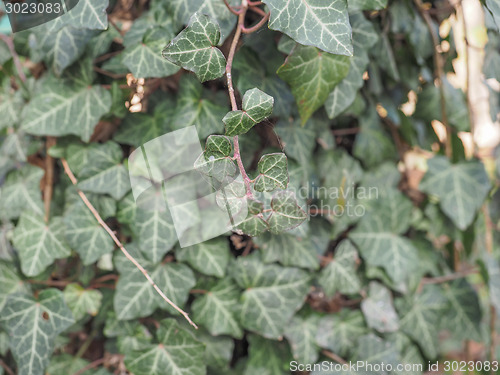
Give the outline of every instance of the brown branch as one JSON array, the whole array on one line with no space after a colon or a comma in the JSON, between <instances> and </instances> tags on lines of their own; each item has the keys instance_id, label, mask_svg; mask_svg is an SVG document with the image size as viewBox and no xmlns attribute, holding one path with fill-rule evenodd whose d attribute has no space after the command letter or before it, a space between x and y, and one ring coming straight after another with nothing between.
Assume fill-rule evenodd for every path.
<instances>
[{"instance_id":1,"label":"brown branch","mask_svg":"<svg viewBox=\"0 0 500 375\"><path fill-rule=\"evenodd\" d=\"M89 370L99 366L105 362L105 360L104 358L100 358L100 359L94 361L90 363L84 367L73 374L74 375L80 375L84 373Z\"/></svg>"},{"instance_id":2,"label":"brown branch","mask_svg":"<svg viewBox=\"0 0 500 375\"><path fill-rule=\"evenodd\" d=\"M5 370L8 375L15 375L14 371L1 359L0 360L0 367L1 367Z\"/></svg>"},{"instance_id":3,"label":"brown branch","mask_svg":"<svg viewBox=\"0 0 500 375\"><path fill-rule=\"evenodd\" d=\"M54 160L49 153L49 149L56 144L56 138L54 137L48 136L46 142L45 174L44 199L44 206L45 214L44 218L46 223L48 223L50 218L50 214L51 202L53 193L54 173Z\"/></svg>"},{"instance_id":4,"label":"brown branch","mask_svg":"<svg viewBox=\"0 0 500 375\"><path fill-rule=\"evenodd\" d=\"M244 27L244 22L247 10L247 5L245 0L243 0L242 11L239 15L238 22L231 46L228 55L226 67L226 73L228 89L232 110L234 111L238 110L232 78L232 66L235 54L242 32L242 27ZM234 157L237 162L238 167L244 181L246 188L247 196L251 198L252 194L250 184L250 179L246 172L242 162L238 136L233 136L234 150Z\"/></svg>"},{"instance_id":5,"label":"brown branch","mask_svg":"<svg viewBox=\"0 0 500 375\"><path fill-rule=\"evenodd\" d=\"M259 8L255 7L251 7L247 10L253 11L253 12L258 14L262 16L263 17L267 16L266 15L266 12L263 10Z\"/></svg>"},{"instance_id":6,"label":"brown branch","mask_svg":"<svg viewBox=\"0 0 500 375\"><path fill-rule=\"evenodd\" d=\"M248 0L248 6L251 7L257 7L263 5L262 1L254 1Z\"/></svg>"},{"instance_id":7,"label":"brown branch","mask_svg":"<svg viewBox=\"0 0 500 375\"><path fill-rule=\"evenodd\" d=\"M118 55L124 51L122 50L117 50L119 51L115 51L104 54L94 59L94 62L97 63L107 60L113 57Z\"/></svg>"},{"instance_id":8,"label":"brown branch","mask_svg":"<svg viewBox=\"0 0 500 375\"><path fill-rule=\"evenodd\" d=\"M338 363L343 364L348 364L348 362L336 354L330 351L326 350L322 350L322 354Z\"/></svg>"},{"instance_id":9,"label":"brown branch","mask_svg":"<svg viewBox=\"0 0 500 375\"><path fill-rule=\"evenodd\" d=\"M448 119L446 111L445 94L443 85L444 69L443 70L444 63L441 54L438 50L439 46L440 46L439 37L432 23L432 19L425 9L421 0L414 0L414 1L421 16L425 22L431 36L434 47L433 50L433 57L435 72L435 76L440 95L441 116L442 116L441 120L447 131L447 136L445 146L445 151L446 155L450 160L452 157L452 142L451 144L452 131Z\"/></svg>"},{"instance_id":10,"label":"brown branch","mask_svg":"<svg viewBox=\"0 0 500 375\"><path fill-rule=\"evenodd\" d=\"M91 203L83 192L77 188L77 192L84 203L94 216L99 223L107 232L129 261L131 261L141 272L148 281L162 298L185 318L193 327L198 328L196 324L190 319L188 314L180 308L166 296L163 292L157 285L146 270L144 268L125 248L116 235L103 220L95 208ZM71 180L72 184L76 186L78 182L65 159L61 159L62 164L66 173Z\"/></svg>"},{"instance_id":11,"label":"brown branch","mask_svg":"<svg viewBox=\"0 0 500 375\"><path fill-rule=\"evenodd\" d=\"M65 287L69 284L73 282L72 281L62 280L38 280L28 279L27 282L31 284L35 284L51 286L58 287Z\"/></svg>"},{"instance_id":12,"label":"brown branch","mask_svg":"<svg viewBox=\"0 0 500 375\"><path fill-rule=\"evenodd\" d=\"M111 78L116 79L125 78L126 76L126 74L116 74L105 70L94 65L93 70L103 75L105 75Z\"/></svg>"},{"instance_id":13,"label":"brown branch","mask_svg":"<svg viewBox=\"0 0 500 375\"><path fill-rule=\"evenodd\" d=\"M255 32L259 29L269 20L270 14L271 13L266 13L266 15L255 25L249 28L242 26L242 32L246 34L249 34Z\"/></svg>"},{"instance_id":14,"label":"brown branch","mask_svg":"<svg viewBox=\"0 0 500 375\"><path fill-rule=\"evenodd\" d=\"M471 267L471 268L461 271L454 273L448 275L430 278L422 278L421 283L422 284L438 284L447 282L466 277L467 276L471 274L479 272L477 271L479 270L475 267Z\"/></svg>"},{"instance_id":15,"label":"brown branch","mask_svg":"<svg viewBox=\"0 0 500 375\"><path fill-rule=\"evenodd\" d=\"M122 37L125 35L125 32L119 28L117 24L113 21L111 17L108 16L108 21L119 33Z\"/></svg>"},{"instance_id":16,"label":"brown branch","mask_svg":"<svg viewBox=\"0 0 500 375\"><path fill-rule=\"evenodd\" d=\"M19 57L16 51L15 52L15 47L12 38L6 35L0 33L0 39L4 41L6 43L9 50L12 56L18 75L20 79L23 83L26 82L26 77L23 70Z\"/></svg>"},{"instance_id":17,"label":"brown branch","mask_svg":"<svg viewBox=\"0 0 500 375\"><path fill-rule=\"evenodd\" d=\"M332 129L331 131L334 136L339 136L355 134L359 133L361 129L359 128L361 127L353 127L355 128L337 129Z\"/></svg>"}]
</instances>

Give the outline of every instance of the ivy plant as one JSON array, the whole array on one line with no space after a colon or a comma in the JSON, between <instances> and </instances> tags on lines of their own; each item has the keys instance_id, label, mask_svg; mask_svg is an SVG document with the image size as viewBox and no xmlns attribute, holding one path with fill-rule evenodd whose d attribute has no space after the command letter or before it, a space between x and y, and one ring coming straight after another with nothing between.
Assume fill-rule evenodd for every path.
<instances>
[{"instance_id":1,"label":"ivy plant","mask_svg":"<svg viewBox=\"0 0 500 375\"><path fill-rule=\"evenodd\" d=\"M482 375L498 371L500 300L500 161L498 143L486 148L476 143L485 118L499 128L500 6L493 0L472 0L473 17L458 2L410 0L146 0L142 1L78 0L59 18L14 34L0 30L0 375L104 375L109 374L180 375L347 374L345 364L360 361L370 365L392 365L376 374L424 374L458 358ZM230 212L230 227L207 240L184 246L180 237L196 227L179 227L176 218L180 211L188 224L204 219L201 236L220 223L218 212ZM188 206L183 212L168 206L171 199L196 199L208 191L213 194L216 212ZM168 197L164 171L188 160L195 179L176 175L176 192ZM185 134L195 130L200 152L178 144L163 145L157 141L168 134ZM480 75L486 99L476 104L473 71ZM140 164L140 157L156 147L158 158ZM3 3L0 7L0 25L7 20ZM483 20L468 30L472 18Z\"/></svg>"}]
</instances>

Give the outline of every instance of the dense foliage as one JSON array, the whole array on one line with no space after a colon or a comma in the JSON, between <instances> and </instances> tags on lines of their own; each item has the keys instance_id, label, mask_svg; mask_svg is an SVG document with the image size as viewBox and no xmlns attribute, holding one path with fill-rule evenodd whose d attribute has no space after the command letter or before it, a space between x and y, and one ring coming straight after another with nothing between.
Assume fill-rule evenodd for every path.
<instances>
[{"instance_id":1,"label":"dense foliage","mask_svg":"<svg viewBox=\"0 0 500 375\"><path fill-rule=\"evenodd\" d=\"M191 375L212 374L276 375L289 373L299 364L353 361L393 364L392 374L417 374L439 360L491 361L480 370L488 374L500 352L494 344L500 311L500 160L489 153L468 152L464 134L474 133L468 95L450 82L457 53L452 22L461 23L448 1L372 0L229 0L157 0L131 1L81 0L68 14L0 41L0 375L81 374ZM148 141L194 125L205 149L193 166L214 189L227 188L217 202L235 213L245 206L247 214L230 233L187 247L180 247L170 210L158 202L159 189L142 205L137 203L129 179L130 156ZM500 108L499 87L490 83L500 81L500 8L495 0L483 2L485 52L484 77L490 84L490 114L495 122ZM158 294L127 254L145 268L161 290L200 327L196 330ZM396 371L399 364L423 364L423 370ZM159 169L175 164L175 155L156 164ZM186 184L181 194L197 196L197 188ZM312 374L348 374L343 372L315 370ZM100 223L90 209L92 205L104 221ZM128 254L117 249L116 241L123 243Z\"/></svg>"}]
</instances>

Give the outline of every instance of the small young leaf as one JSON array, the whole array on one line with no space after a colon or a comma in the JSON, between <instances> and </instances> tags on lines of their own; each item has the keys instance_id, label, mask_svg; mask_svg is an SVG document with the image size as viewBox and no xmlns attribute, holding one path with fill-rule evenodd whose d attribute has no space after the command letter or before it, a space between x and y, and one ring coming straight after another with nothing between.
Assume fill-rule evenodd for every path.
<instances>
[{"instance_id":1,"label":"small young leaf","mask_svg":"<svg viewBox=\"0 0 500 375\"><path fill-rule=\"evenodd\" d=\"M65 301L72 312L74 317L77 321L83 318L87 314L92 316L96 316L100 309L102 298L102 293L98 290L86 290L76 283L73 283L66 286L63 293Z\"/></svg>"},{"instance_id":2,"label":"small young leaf","mask_svg":"<svg viewBox=\"0 0 500 375\"><path fill-rule=\"evenodd\" d=\"M37 301L29 294L13 294L9 296L3 309L0 313L0 324L9 332L11 351L17 363L19 375L43 375L54 348L54 341L58 335L72 325L75 321L70 310L65 304L62 292L56 289L46 289L40 292Z\"/></svg>"},{"instance_id":3,"label":"small young leaf","mask_svg":"<svg viewBox=\"0 0 500 375\"><path fill-rule=\"evenodd\" d=\"M213 135L208 137L206 144L206 151L210 153L210 155L215 155L213 154L219 153L226 157L231 155L232 150L232 146L231 142L228 137L222 136Z\"/></svg>"},{"instance_id":4,"label":"small young leaf","mask_svg":"<svg viewBox=\"0 0 500 375\"><path fill-rule=\"evenodd\" d=\"M292 92L296 100L303 126L317 109L321 107L334 87L348 74L350 62L347 56L328 54L314 47L297 45L277 72L280 77L291 86Z\"/></svg>"},{"instance_id":5,"label":"small young leaf","mask_svg":"<svg viewBox=\"0 0 500 375\"><path fill-rule=\"evenodd\" d=\"M65 240L64 233L64 227L61 217L53 217L49 224L46 224L43 217L32 213L26 210L22 215L14 232L13 242L20 256L22 272L27 276L36 276L46 269L46 267L53 263L55 259L64 258L70 256L70 250Z\"/></svg>"},{"instance_id":6,"label":"small young leaf","mask_svg":"<svg viewBox=\"0 0 500 375\"><path fill-rule=\"evenodd\" d=\"M287 164L287 157L282 153L276 153L272 154L263 155L258 164L259 176L255 179L254 189L261 192L265 191L267 192L272 191L278 188L286 189L289 180Z\"/></svg>"},{"instance_id":7,"label":"small young leaf","mask_svg":"<svg viewBox=\"0 0 500 375\"><path fill-rule=\"evenodd\" d=\"M186 69L194 72L202 82L219 78L224 74L226 61L221 51L216 47L220 39L220 29L217 23L213 21L207 16L196 12L191 18L186 28L172 40L162 52L163 57L176 64Z\"/></svg>"},{"instance_id":8,"label":"small young leaf","mask_svg":"<svg viewBox=\"0 0 500 375\"><path fill-rule=\"evenodd\" d=\"M245 92L243 99L242 110L231 111L222 119L226 127L226 136L233 136L247 133L252 127L271 115L273 109L274 99L270 96L258 89L254 88Z\"/></svg>"},{"instance_id":9,"label":"small young leaf","mask_svg":"<svg viewBox=\"0 0 500 375\"><path fill-rule=\"evenodd\" d=\"M267 220L271 233L277 234L297 227L305 221L308 217L302 208L298 205L296 197L294 193L286 191L278 191L273 197L271 201L271 206L272 212Z\"/></svg>"}]
</instances>

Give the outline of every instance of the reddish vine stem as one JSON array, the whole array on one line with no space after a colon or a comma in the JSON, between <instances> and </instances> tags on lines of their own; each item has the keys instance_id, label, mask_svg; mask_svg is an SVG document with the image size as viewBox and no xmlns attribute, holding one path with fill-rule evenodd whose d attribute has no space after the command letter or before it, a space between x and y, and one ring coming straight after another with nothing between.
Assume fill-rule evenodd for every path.
<instances>
[{"instance_id":1,"label":"reddish vine stem","mask_svg":"<svg viewBox=\"0 0 500 375\"><path fill-rule=\"evenodd\" d=\"M14 371L1 359L0 360L0 367L1 367L5 370L8 375L15 375Z\"/></svg>"},{"instance_id":2,"label":"reddish vine stem","mask_svg":"<svg viewBox=\"0 0 500 375\"><path fill-rule=\"evenodd\" d=\"M45 175L44 198L44 206L45 214L44 219L47 224L50 218L50 210L52 197L53 193L54 171L54 159L49 154L49 149L56 144L56 138L48 136L46 142L46 148L45 171Z\"/></svg>"},{"instance_id":3,"label":"reddish vine stem","mask_svg":"<svg viewBox=\"0 0 500 375\"><path fill-rule=\"evenodd\" d=\"M471 267L471 268L451 274L448 275L431 278L424 278L421 280L421 284L438 284L447 282L466 277L470 274L477 273L478 269L475 267Z\"/></svg>"},{"instance_id":4,"label":"reddish vine stem","mask_svg":"<svg viewBox=\"0 0 500 375\"><path fill-rule=\"evenodd\" d=\"M348 362L336 354L327 350L322 350L322 354L338 363L343 364L348 364Z\"/></svg>"},{"instance_id":5,"label":"reddish vine stem","mask_svg":"<svg viewBox=\"0 0 500 375\"><path fill-rule=\"evenodd\" d=\"M83 192L77 188L77 192L84 203L99 223L107 232L129 261L130 261L141 271L144 276L162 298L177 311L194 327L198 329L197 325L190 319L188 314L180 308L166 296L163 292L157 285L146 270L144 268L125 248L114 232L109 227L104 221L93 205L91 203ZM78 182L65 159L61 159L62 164L65 171L72 183L72 184L76 186Z\"/></svg>"},{"instance_id":6,"label":"reddish vine stem","mask_svg":"<svg viewBox=\"0 0 500 375\"><path fill-rule=\"evenodd\" d=\"M246 34L249 34L254 32L261 28L269 19L270 15L270 13L266 13L264 17L255 25L249 28L247 28L244 26L242 26L242 32Z\"/></svg>"},{"instance_id":7,"label":"reddish vine stem","mask_svg":"<svg viewBox=\"0 0 500 375\"><path fill-rule=\"evenodd\" d=\"M105 359L103 358L96 360L95 361L90 363L84 367L73 374L74 375L80 375L84 373L89 370L99 366L105 362Z\"/></svg>"},{"instance_id":8,"label":"reddish vine stem","mask_svg":"<svg viewBox=\"0 0 500 375\"><path fill-rule=\"evenodd\" d=\"M251 7L247 10L253 11L253 12L258 14L262 16L263 17L267 16L266 15L266 12L263 12L265 11L257 7Z\"/></svg>"},{"instance_id":9,"label":"reddish vine stem","mask_svg":"<svg viewBox=\"0 0 500 375\"><path fill-rule=\"evenodd\" d=\"M0 33L0 39L4 41L6 44L13 58L14 63L20 79L23 83L26 81L26 77L23 70L19 57L16 51L15 52L15 47L12 38L6 35Z\"/></svg>"},{"instance_id":10,"label":"reddish vine stem","mask_svg":"<svg viewBox=\"0 0 500 375\"><path fill-rule=\"evenodd\" d=\"M238 22L231 46L229 52L226 67L226 73L228 89L232 111L238 110L232 78L232 66L236 50L243 30L245 17L248 7L246 0L243 0L242 5L242 11L239 15ZM233 136L234 150L234 158L236 161L240 172L244 181L248 198L252 196L252 193L250 183L250 179L247 174L242 161L241 156L238 136Z\"/></svg>"},{"instance_id":11,"label":"reddish vine stem","mask_svg":"<svg viewBox=\"0 0 500 375\"><path fill-rule=\"evenodd\" d=\"M242 13L242 10L239 10L239 11L233 8L228 2L228 0L223 0L224 2L224 3L230 12L238 16Z\"/></svg>"}]
</instances>

